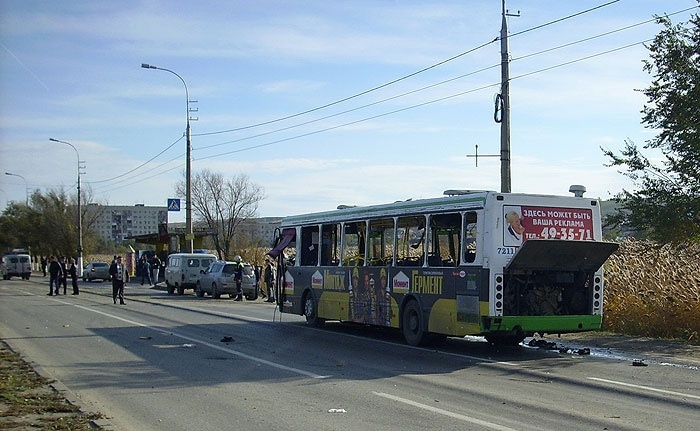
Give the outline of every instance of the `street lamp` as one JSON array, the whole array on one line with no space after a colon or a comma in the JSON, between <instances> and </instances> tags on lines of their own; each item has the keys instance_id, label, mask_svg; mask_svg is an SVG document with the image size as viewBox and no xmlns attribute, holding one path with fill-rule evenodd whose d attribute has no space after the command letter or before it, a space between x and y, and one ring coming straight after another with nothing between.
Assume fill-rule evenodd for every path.
<instances>
[{"instance_id":1,"label":"street lamp","mask_svg":"<svg viewBox=\"0 0 700 431\"><path fill-rule=\"evenodd\" d=\"M189 98L187 85L184 79L178 74L171 70L154 66L146 63L142 63L141 68L161 70L168 72L178 77L184 85L186 96L186 199L186 238L188 242L190 252L194 252L194 239L192 221L191 192L191 143Z\"/></svg>"},{"instance_id":2,"label":"street lamp","mask_svg":"<svg viewBox=\"0 0 700 431\"><path fill-rule=\"evenodd\" d=\"M77 189L78 203L77 207L78 211L78 237L79 241L77 253L78 253L77 260L78 266L82 272L83 264L83 259L82 254L83 250L82 231L82 224L81 201L81 182L80 161L80 157L77 148L71 143L59 140L53 138L49 138L50 141L64 144L68 145L73 148L76 154L78 160L77 167Z\"/></svg>"},{"instance_id":3,"label":"street lamp","mask_svg":"<svg viewBox=\"0 0 700 431\"><path fill-rule=\"evenodd\" d=\"M21 175L8 172L5 172L5 175L11 176L15 176L19 177L23 179L25 183L25 197L26 195L25 201L25 205L28 206L28 189L29 191L27 180L22 176Z\"/></svg>"}]
</instances>

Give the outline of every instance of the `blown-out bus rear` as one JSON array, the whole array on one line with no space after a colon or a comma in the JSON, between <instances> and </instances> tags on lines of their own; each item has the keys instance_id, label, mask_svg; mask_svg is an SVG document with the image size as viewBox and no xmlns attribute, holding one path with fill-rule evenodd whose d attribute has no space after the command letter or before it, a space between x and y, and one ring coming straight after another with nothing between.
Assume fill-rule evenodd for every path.
<instances>
[{"instance_id":1,"label":"blown-out bus rear","mask_svg":"<svg viewBox=\"0 0 700 431\"><path fill-rule=\"evenodd\" d=\"M275 246L268 254L277 259L279 279L277 299L281 312L305 315L309 324L322 324L326 319L400 328L408 344L419 345L431 339L449 336L484 335L491 343L514 344L535 333L564 333L600 329L603 310L603 263L617 248L617 244L602 241L600 208L597 200L578 196L572 197L484 192L450 191L448 196L363 207L341 207L333 211L287 217L283 220Z\"/></svg>"}]
</instances>

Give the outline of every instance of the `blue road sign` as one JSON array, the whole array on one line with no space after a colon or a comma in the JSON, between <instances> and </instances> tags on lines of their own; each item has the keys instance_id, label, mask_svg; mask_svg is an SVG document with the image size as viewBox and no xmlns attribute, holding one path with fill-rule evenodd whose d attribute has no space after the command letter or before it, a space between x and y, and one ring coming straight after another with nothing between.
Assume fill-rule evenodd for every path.
<instances>
[{"instance_id":1,"label":"blue road sign","mask_svg":"<svg viewBox=\"0 0 700 431\"><path fill-rule=\"evenodd\" d=\"M169 197L167 201L168 211L180 211L180 199L170 198Z\"/></svg>"}]
</instances>

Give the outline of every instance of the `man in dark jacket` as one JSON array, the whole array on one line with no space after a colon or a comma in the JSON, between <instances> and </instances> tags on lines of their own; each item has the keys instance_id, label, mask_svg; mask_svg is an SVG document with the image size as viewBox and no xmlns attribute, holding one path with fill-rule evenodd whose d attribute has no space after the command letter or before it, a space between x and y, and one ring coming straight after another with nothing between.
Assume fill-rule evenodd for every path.
<instances>
[{"instance_id":1,"label":"man in dark jacket","mask_svg":"<svg viewBox=\"0 0 700 431\"><path fill-rule=\"evenodd\" d=\"M59 282L61 273L61 269L60 265L57 261L55 256L50 256L49 270L50 280L49 291L48 295L52 297L55 287L55 294L59 296Z\"/></svg>"},{"instance_id":2,"label":"man in dark jacket","mask_svg":"<svg viewBox=\"0 0 700 431\"><path fill-rule=\"evenodd\" d=\"M128 279L128 275L126 267L122 262L122 257L117 255L115 262L110 265L109 273L110 273L112 281L112 288L113 300L115 304L118 297L121 305L125 305L124 298L124 286Z\"/></svg>"}]
</instances>

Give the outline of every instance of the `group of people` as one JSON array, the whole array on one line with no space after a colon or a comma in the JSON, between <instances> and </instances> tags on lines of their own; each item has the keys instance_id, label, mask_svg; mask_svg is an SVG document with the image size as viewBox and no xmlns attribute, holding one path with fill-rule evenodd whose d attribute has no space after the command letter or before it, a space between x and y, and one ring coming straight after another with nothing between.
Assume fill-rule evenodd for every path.
<instances>
[{"instance_id":1,"label":"group of people","mask_svg":"<svg viewBox=\"0 0 700 431\"><path fill-rule=\"evenodd\" d=\"M63 289L63 294L67 295L67 280L69 276L72 283L73 295L79 295L78 278L79 274L75 258L70 258L69 262L65 256L58 257L51 256L47 259L41 258L42 269L45 276L48 268L49 280L49 296L59 295L61 285ZM256 265L254 269L255 273L256 287L262 297L266 298L266 302L275 302L275 290L276 270L273 260L266 259L264 269ZM124 288L129 279L129 272L122 260L122 256L115 255L110 265L109 272L112 284L112 291L113 301L116 305L118 298L120 305L125 305L124 298ZM149 286L157 283L161 265L161 261L156 254L150 261L144 254L140 261L141 285L148 281ZM242 293L240 286L240 276L236 280L240 298ZM265 288L261 285L261 281L265 284ZM237 256L239 263L241 258Z\"/></svg>"},{"instance_id":2,"label":"group of people","mask_svg":"<svg viewBox=\"0 0 700 431\"><path fill-rule=\"evenodd\" d=\"M42 258L42 268L45 277L46 273L46 268L48 265L49 281L49 296L55 295L59 295L61 285L63 288L63 294L67 295L67 280L69 276L71 280L73 292L72 295L79 295L78 278L78 269L74 258L70 258L70 263L65 256L57 257L53 255L49 257L48 262Z\"/></svg>"},{"instance_id":3,"label":"group of people","mask_svg":"<svg viewBox=\"0 0 700 431\"><path fill-rule=\"evenodd\" d=\"M149 286L157 284L159 279L159 274L161 266L161 261L155 253L150 261L144 253L139 262L139 269L141 276L141 286L147 281Z\"/></svg>"}]
</instances>

